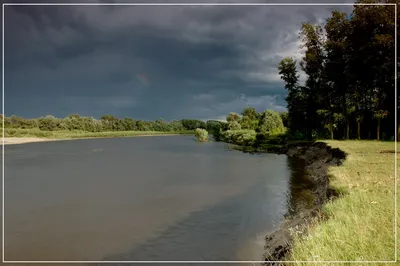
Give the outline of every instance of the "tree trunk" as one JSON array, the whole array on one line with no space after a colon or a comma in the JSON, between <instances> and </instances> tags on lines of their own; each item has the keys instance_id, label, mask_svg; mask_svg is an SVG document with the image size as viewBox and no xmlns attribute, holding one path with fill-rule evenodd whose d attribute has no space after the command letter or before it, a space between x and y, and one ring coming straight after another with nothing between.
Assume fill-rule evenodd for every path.
<instances>
[{"instance_id":1,"label":"tree trunk","mask_svg":"<svg viewBox=\"0 0 400 266\"><path fill-rule=\"evenodd\" d=\"M349 122L347 122L346 125L346 139L349 140L349 133L350 127L349 126Z\"/></svg>"},{"instance_id":2,"label":"tree trunk","mask_svg":"<svg viewBox=\"0 0 400 266\"><path fill-rule=\"evenodd\" d=\"M332 141L334 139L333 128L332 118L330 114L329 121L329 126L331 138Z\"/></svg>"},{"instance_id":3,"label":"tree trunk","mask_svg":"<svg viewBox=\"0 0 400 266\"><path fill-rule=\"evenodd\" d=\"M377 139L379 142L380 138L380 118L378 118L377 133Z\"/></svg>"},{"instance_id":4,"label":"tree trunk","mask_svg":"<svg viewBox=\"0 0 400 266\"><path fill-rule=\"evenodd\" d=\"M359 141L361 137L359 136L361 135L360 132L360 121L357 121L357 131L358 139Z\"/></svg>"},{"instance_id":5,"label":"tree trunk","mask_svg":"<svg viewBox=\"0 0 400 266\"><path fill-rule=\"evenodd\" d=\"M398 122L398 126L397 137L397 141L399 141L400 137L400 125Z\"/></svg>"}]
</instances>

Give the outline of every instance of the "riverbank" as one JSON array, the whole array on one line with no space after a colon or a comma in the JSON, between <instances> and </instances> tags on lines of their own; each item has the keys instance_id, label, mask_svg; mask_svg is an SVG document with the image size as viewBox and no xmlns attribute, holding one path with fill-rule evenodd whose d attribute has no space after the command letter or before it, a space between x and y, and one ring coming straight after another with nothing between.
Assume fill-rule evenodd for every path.
<instances>
[{"instance_id":1,"label":"riverbank","mask_svg":"<svg viewBox=\"0 0 400 266\"><path fill-rule=\"evenodd\" d=\"M394 261L400 257L395 258L394 233L395 227L400 229L400 224L398 218L395 226L395 175L394 171L396 157L394 153L380 152L394 149L394 142L360 141L326 141L329 146L339 148L349 154L341 167L330 167L328 173L331 182L330 186L340 192L343 196L333 201L329 201L324 205L323 213L328 219L324 221L317 220L310 224L309 235L295 235L294 248L290 257L294 260L309 260L318 261L322 260L351 261ZM399 254L399 246L396 253ZM399 181L397 177L397 185Z\"/></svg>"},{"instance_id":2,"label":"riverbank","mask_svg":"<svg viewBox=\"0 0 400 266\"><path fill-rule=\"evenodd\" d=\"M56 139L42 138L24 137L5 137L4 140L4 145L22 144L36 142L45 142L61 140L63 139ZM3 141L1 141L1 144L3 144Z\"/></svg>"},{"instance_id":3,"label":"riverbank","mask_svg":"<svg viewBox=\"0 0 400 266\"><path fill-rule=\"evenodd\" d=\"M73 131L44 131L37 129L19 129L7 128L4 130L5 144L19 144L33 142L39 142L61 140L79 139L92 138L103 138L132 137L155 136L161 136L182 135L195 134L191 131L168 132L150 131L109 131L103 132Z\"/></svg>"},{"instance_id":4,"label":"riverbank","mask_svg":"<svg viewBox=\"0 0 400 266\"><path fill-rule=\"evenodd\" d=\"M386 152L394 150L394 142L358 141L327 141L323 143L319 142L312 144L307 143L288 145L284 152L290 157L304 160L308 176L313 185L307 190L312 196L313 204L307 207L298 209L278 230L266 236L266 244L264 257L266 261L394 261L394 164L395 154Z\"/></svg>"},{"instance_id":5,"label":"riverbank","mask_svg":"<svg viewBox=\"0 0 400 266\"><path fill-rule=\"evenodd\" d=\"M168 132L146 131L126 131L104 132L96 132L74 131L36 131L19 129L11 132L10 130L5 131L4 143L5 145L16 144L20 144L36 142L61 141L60 140L84 139L93 138L107 138L130 137L135 137L158 136L168 136L181 135L194 134L191 132ZM0 140L1 145L3 140Z\"/></svg>"},{"instance_id":6,"label":"riverbank","mask_svg":"<svg viewBox=\"0 0 400 266\"><path fill-rule=\"evenodd\" d=\"M305 225L310 223L314 218L319 216L320 212L324 203L336 194L329 188L329 182L327 174L329 166L342 164L346 157L345 153L338 149L331 149L326 143L319 142L315 143L301 143L289 145L281 148L281 153L286 153L289 158L301 160L304 162L307 184L301 191L309 199L309 203L296 206L293 211L293 215L287 216L287 221L276 231L266 237L266 241L264 257L265 261L280 261L287 260L293 246L294 239L292 234L293 230L297 232L302 232L306 229Z\"/></svg>"}]
</instances>

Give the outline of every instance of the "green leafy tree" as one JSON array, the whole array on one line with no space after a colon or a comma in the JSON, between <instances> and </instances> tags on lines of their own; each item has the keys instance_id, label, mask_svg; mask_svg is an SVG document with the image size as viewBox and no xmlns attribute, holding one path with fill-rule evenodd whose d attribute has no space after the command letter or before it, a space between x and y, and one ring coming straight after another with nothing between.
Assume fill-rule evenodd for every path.
<instances>
[{"instance_id":1,"label":"green leafy tree","mask_svg":"<svg viewBox=\"0 0 400 266\"><path fill-rule=\"evenodd\" d=\"M287 127L288 127L288 118L289 120L288 112L281 112L280 115L284 126Z\"/></svg>"},{"instance_id":2,"label":"green leafy tree","mask_svg":"<svg viewBox=\"0 0 400 266\"><path fill-rule=\"evenodd\" d=\"M214 120L208 120L206 123L206 128L209 133L212 134L213 138L217 141L221 140L221 131L223 130L223 126L228 123Z\"/></svg>"},{"instance_id":3,"label":"green leafy tree","mask_svg":"<svg viewBox=\"0 0 400 266\"><path fill-rule=\"evenodd\" d=\"M304 87L300 87L298 83L299 79L298 72L296 66L296 61L290 57L285 57L279 64L278 69L282 79L285 83L285 89L289 92L285 99L287 103L288 113L287 127L288 127L290 133L293 135L300 133L305 135L306 131L306 104L307 96Z\"/></svg>"},{"instance_id":4,"label":"green leafy tree","mask_svg":"<svg viewBox=\"0 0 400 266\"><path fill-rule=\"evenodd\" d=\"M257 120L259 118L259 114L257 112L255 108L251 107L248 107L244 108L241 114L242 114L242 117L246 117L250 119L251 120Z\"/></svg>"},{"instance_id":5,"label":"green leafy tree","mask_svg":"<svg viewBox=\"0 0 400 266\"><path fill-rule=\"evenodd\" d=\"M197 128L195 131L195 135L198 140L202 142L204 142L208 140L208 134L207 130L201 128Z\"/></svg>"},{"instance_id":6,"label":"green leafy tree","mask_svg":"<svg viewBox=\"0 0 400 266\"><path fill-rule=\"evenodd\" d=\"M204 121L192 119L183 119L182 122L182 124L186 130L195 130L196 128L200 128L205 129L206 127L206 123Z\"/></svg>"},{"instance_id":7,"label":"green leafy tree","mask_svg":"<svg viewBox=\"0 0 400 266\"><path fill-rule=\"evenodd\" d=\"M257 113L255 108L250 107L246 107L242 112L242 117L239 122L241 127L241 129L245 129L254 130L257 128L258 124L259 114Z\"/></svg>"},{"instance_id":8,"label":"green leafy tree","mask_svg":"<svg viewBox=\"0 0 400 266\"><path fill-rule=\"evenodd\" d=\"M364 101L370 101L363 106L373 111L372 116L376 119L377 127L377 139L379 139L381 120L389 116L394 120L396 110L393 109L393 101L395 94L394 86L395 82L394 45L394 30L395 26L394 19L394 6L363 6L354 6L351 22L351 34L349 40L351 47L352 56L350 62L351 69L358 86L358 91L357 95L367 97ZM358 1L358 3L366 3L370 1ZM385 2L395 2L393 1L382 1ZM368 111L363 113L368 114ZM363 115L364 120L366 115Z\"/></svg>"},{"instance_id":9,"label":"green leafy tree","mask_svg":"<svg viewBox=\"0 0 400 266\"><path fill-rule=\"evenodd\" d=\"M130 131L134 131L136 126L135 123L135 121L131 118L124 118L122 121L123 126L125 130Z\"/></svg>"},{"instance_id":10,"label":"green leafy tree","mask_svg":"<svg viewBox=\"0 0 400 266\"><path fill-rule=\"evenodd\" d=\"M39 126L40 130L47 131L53 131L57 129L57 121L54 116L48 115L45 117L39 118Z\"/></svg>"},{"instance_id":11,"label":"green leafy tree","mask_svg":"<svg viewBox=\"0 0 400 266\"><path fill-rule=\"evenodd\" d=\"M325 26L326 36L326 40L325 44L326 54L325 70L326 84L324 92L322 92L320 97L324 104L324 108L328 113L328 122L332 140L333 138L333 115L337 109L341 111L345 119L346 129L346 138L349 139L350 129L350 111L354 109L355 100L353 99L354 91L350 82L350 75L348 66L348 62L350 57L350 53L348 40L350 32L350 22L346 13L342 13L334 10L331 17L327 19L327 22Z\"/></svg>"},{"instance_id":12,"label":"green leafy tree","mask_svg":"<svg viewBox=\"0 0 400 266\"><path fill-rule=\"evenodd\" d=\"M258 126L257 131L264 134L276 134L283 133L285 129L281 118L279 113L275 111L271 110L265 110L261 115Z\"/></svg>"},{"instance_id":13,"label":"green leafy tree","mask_svg":"<svg viewBox=\"0 0 400 266\"><path fill-rule=\"evenodd\" d=\"M235 121L230 121L228 124L228 129L231 130L241 130L241 124L240 126L239 122Z\"/></svg>"},{"instance_id":14,"label":"green leafy tree","mask_svg":"<svg viewBox=\"0 0 400 266\"><path fill-rule=\"evenodd\" d=\"M240 115L234 112L232 112L226 117L226 121L229 122L235 122L233 121L239 122L241 118Z\"/></svg>"},{"instance_id":15,"label":"green leafy tree","mask_svg":"<svg viewBox=\"0 0 400 266\"><path fill-rule=\"evenodd\" d=\"M317 110L321 108L321 104L320 99L324 89L326 80L324 77L324 61L325 57L324 50L324 34L323 27L319 25L314 25L310 23L303 23L301 27L300 38L302 42L301 48L305 48L305 53L300 64L301 68L307 75L307 79L303 88L302 94L305 101L306 111L306 119L305 123L306 127L306 135L308 139L312 139L314 132L319 130L318 125L321 123L318 120Z\"/></svg>"}]
</instances>

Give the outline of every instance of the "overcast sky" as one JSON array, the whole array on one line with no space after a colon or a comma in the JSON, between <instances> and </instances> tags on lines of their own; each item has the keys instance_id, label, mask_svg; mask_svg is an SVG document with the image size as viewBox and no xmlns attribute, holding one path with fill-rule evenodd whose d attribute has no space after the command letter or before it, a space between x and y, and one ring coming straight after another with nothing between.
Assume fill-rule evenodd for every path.
<instances>
[{"instance_id":1,"label":"overcast sky","mask_svg":"<svg viewBox=\"0 0 400 266\"><path fill-rule=\"evenodd\" d=\"M298 37L301 22L321 22L335 9L350 11L352 6L107 6L5 6L5 114L29 117L36 117L51 114L61 118L73 113L99 118L103 114L153 120L161 117L167 120L186 118L209 119L221 119L232 111L239 112L246 106L253 106L259 111L270 109L286 111L286 92L278 74L277 65L284 56L300 57Z\"/></svg>"}]
</instances>

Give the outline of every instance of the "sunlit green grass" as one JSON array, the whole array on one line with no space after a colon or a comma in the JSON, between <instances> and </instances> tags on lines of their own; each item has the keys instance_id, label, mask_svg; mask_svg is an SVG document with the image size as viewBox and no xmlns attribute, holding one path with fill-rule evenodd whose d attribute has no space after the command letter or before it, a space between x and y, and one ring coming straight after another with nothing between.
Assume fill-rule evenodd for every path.
<instances>
[{"instance_id":1,"label":"sunlit green grass","mask_svg":"<svg viewBox=\"0 0 400 266\"><path fill-rule=\"evenodd\" d=\"M38 128L30 129L21 129L5 128L4 132L5 137L34 137L56 139L81 138L107 137L126 137L130 136L151 135L179 134L194 134L190 131L180 132L169 132L147 131L121 131L99 132L75 131L42 131Z\"/></svg>"},{"instance_id":2,"label":"sunlit green grass","mask_svg":"<svg viewBox=\"0 0 400 266\"><path fill-rule=\"evenodd\" d=\"M344 193L343 196L326 204L323 211L329 216L327 220L314 221L310 226L308 235L296 235L294 247L291 260L302 261L391 261L395 260L394 217L395 213L394 202L395 158L400 158L393 153L379 153L383 150L394 150L394 142L360 141L325 141L332 147L341 149L349 154L343 165L328 169L331 176L331 186ZM397 220L397 229L400 224ZM396 254L400 253L399 248ZM301 265L308 265L307 262Z\"/></svg>"}]
</instances>

